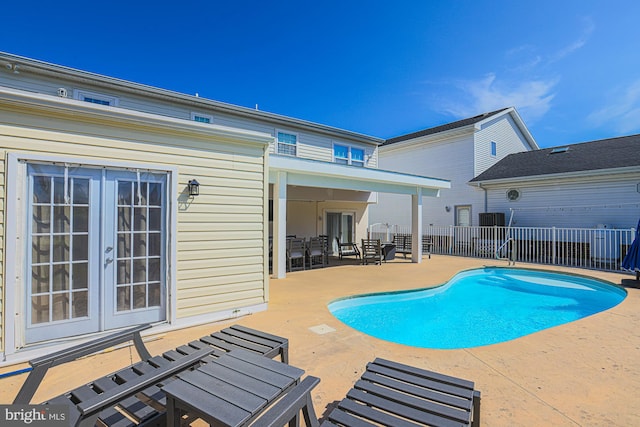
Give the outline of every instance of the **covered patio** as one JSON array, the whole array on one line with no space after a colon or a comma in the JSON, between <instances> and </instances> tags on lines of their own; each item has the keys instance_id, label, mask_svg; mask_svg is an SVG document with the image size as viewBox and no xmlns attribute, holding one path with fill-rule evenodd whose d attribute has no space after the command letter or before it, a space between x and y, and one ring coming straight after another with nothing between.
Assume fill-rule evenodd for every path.
<instances>
[{"instance_id":1,"label":"covered patio","mask_svg":"<svg viewBox=\"0 0 640 427\"><path fill-rule=\"evenodd\" d=\"M287 256L286 251L287 235L296 234L292 230L305 230L303 234L328 236L330 247L334 245L336 234L331 224L340 222L343 211L348 213L345 223L352 222L352 231L347 239L356 243L366 237L366 229L368 225L368 206L377 202L377 193L390 193L410 196L412 225L412 263L422 262L422 215L423 197L438 197L440 190L450 188L449 181L440 179L387 171L377 169L353 167L338 164L272 155L269 160L269 174L270 198L272 205L271 237L272 241L272 277L279 279L286 277Z\"/></svg>"}]
</instances>

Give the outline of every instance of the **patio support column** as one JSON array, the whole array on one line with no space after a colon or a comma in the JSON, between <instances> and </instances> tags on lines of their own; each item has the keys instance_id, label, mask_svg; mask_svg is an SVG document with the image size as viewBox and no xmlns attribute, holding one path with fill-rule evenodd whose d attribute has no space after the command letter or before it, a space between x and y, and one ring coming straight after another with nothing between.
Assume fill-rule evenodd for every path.
<instances>
[{"instance_id":1,"label":"patio support column","mask_svg":"<svg viewBox=\"0 0 640 427\"><path fill-rule=\"evenodd\" d=\"M273 188L273 256L272 265L273 277L277 279L286 278L286 235L287 177L287 172L278 171L276 175L276 179Z\"/></svg>"},{"instance_id":2,"label":"patio support column","mask_svg":"<svg viewBox=\"0 0 640 427\"><path fill-rule=\"evenodd\" d=\"M412 226L411 230L412 234L412 246L411 250L413 263L422 263L422 226L423 222L422 215L423 217L422 206L422 188L418 187L416 190L416 194L412 194L411 198L412 202Z\"/></svg>"}]
</instances>

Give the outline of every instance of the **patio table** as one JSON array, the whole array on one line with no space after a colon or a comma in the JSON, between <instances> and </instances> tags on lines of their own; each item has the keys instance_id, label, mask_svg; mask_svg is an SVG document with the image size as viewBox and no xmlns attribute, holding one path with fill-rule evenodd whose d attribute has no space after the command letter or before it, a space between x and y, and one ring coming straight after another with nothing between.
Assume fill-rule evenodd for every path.
<instances>
[{"instance_id":1,"label":"patio table","mask_svg":"<svg viewBox=\"0 0 640 427\"><path fill-rule=\"evenodd\" d=\"M235 427L246 426L254 420L275 401L299 382L304 370L241 350L233 350L191 371L178 375L177 379L162 388L166 395L167 427L179 426L184 413L192 417L201 419L211 425Z\"/></svg>"}]
</instances>

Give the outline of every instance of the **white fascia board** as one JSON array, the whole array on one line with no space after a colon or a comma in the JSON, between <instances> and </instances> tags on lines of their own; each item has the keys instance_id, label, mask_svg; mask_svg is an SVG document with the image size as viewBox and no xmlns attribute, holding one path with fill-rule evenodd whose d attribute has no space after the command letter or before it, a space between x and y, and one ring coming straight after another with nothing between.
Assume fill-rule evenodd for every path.
<instances>
[{"instance_id":1,"label":"white fascia board","mask_svg":"<svg viewBox=\"0 0 640 427\"><path fill-rule=\"evenodd\" d=\"M375 191L402 194L415 194L417 188L422 188L424 195L437 197L440 189L447 189L451 187L449 181L440 179L369 168L362 168L326 162L276 156L271 155L269 160L270 184L275 181L276 172L287 172L287 181L289 185L347 189L363 191Z\"/></svg>"},{"instance_id":2,"label":"white fascia board","mask_svg":"<svg viewBox=\"0 0 640 427\"><path fill-rule=\"evenodd\" d=\"M65 113L75 116L87 117L102 120L113 120L123 123L168 129L181 132L237 140L245 143L249 142L261 145L269 145L273 140L273 136L266 133L257 132L217 125L201 123L193 121L141 112L133 110L116 107L100 105L72 99L12 89L0 86L0 103L26 106L38 110L46 110Z\"/></svg>"},{"instance_id":3,"label":"white fascia board","mask_svg":"<svg viewBox=\"0 0 640 427\"><path fill-rule=\"evenodd\" d=\"M610 175L616 175L632 173L640 173L640 166L629 166L629 167L579 171L550 174L535 175L519 177L515 177L478 181L470 182L467 184L474 186L486 186L520 183L524 183L538 181L543 181L565 179L571 179L585 177L592 177Z\"/></svg>"}]
</instances>

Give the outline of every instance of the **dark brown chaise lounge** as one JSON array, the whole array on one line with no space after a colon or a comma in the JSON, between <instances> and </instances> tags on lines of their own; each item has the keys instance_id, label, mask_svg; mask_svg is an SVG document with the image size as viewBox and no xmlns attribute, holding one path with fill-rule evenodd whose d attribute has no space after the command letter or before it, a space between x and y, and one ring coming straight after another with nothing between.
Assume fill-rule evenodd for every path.
<instances>
[{"instance_id":1,"label":"dark brown chaise lounge","mask_svg":"<svg viewBox=\"0 0 640 427\"><path fill-rule=\"evenodd\" d=\"M308 427L327 426L361 426L380 425L397 427L421 425L430 426L471 426L478 427L480 423L480 391L474 389L473 382L383 359L378 358L368 364L364 373L342 401L321 420L317 418L312 404L311 391L321 381L316 377L308 376L279 402L265 413L252 427L280 427L301 414Z\"/></svg>"}]
</instances>

